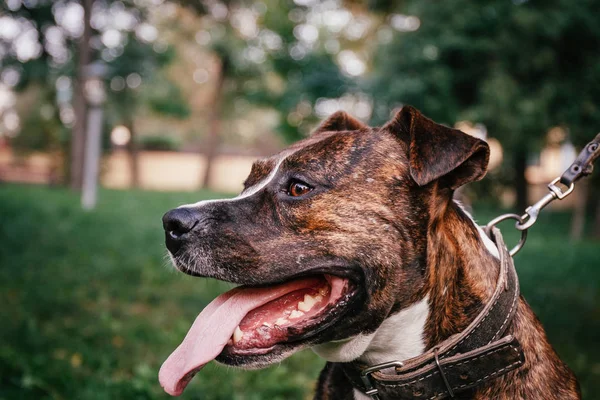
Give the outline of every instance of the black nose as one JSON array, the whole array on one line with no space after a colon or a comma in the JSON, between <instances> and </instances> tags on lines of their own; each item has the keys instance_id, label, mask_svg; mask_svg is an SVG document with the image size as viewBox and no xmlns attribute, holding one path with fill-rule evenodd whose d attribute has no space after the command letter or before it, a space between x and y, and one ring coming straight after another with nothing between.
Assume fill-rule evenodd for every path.
<instances>
[{"instance_id":1,"label":"black nose","mask_svg":"<svg viewBox=\"0 0 600 400\"><path fill-rule=\"evenodd\" d=\"M186 234L190 232L196 225L198 223L198 219L195 213L191 210L184 208L179 208L168 211L162 218L163 226L165 231L166 243L167 248L174 254L179 250L181 246Z\"/></svg>"}]
</instances>

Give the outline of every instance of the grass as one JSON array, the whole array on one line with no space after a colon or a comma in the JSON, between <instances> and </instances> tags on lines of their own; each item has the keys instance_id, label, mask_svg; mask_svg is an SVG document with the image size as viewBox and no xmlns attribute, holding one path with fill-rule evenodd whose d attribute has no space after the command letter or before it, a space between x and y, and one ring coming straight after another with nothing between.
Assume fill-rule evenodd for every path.
<instances>
[{"instance_id":1,"label":"grass","mask_svg":"<svg viewBox=\"0 0 600 400\"><path fill-rule=\"evenodd\" d=\"M173 271L165 261L160 216L168 209L179 204L216 196L212 193L172 194L132 191L103 191L98 209L92 212L81 212L77 196L65 190L30 186L0 185L0 399L167 399L157 381L157 372L162 362L180 341L201 308L229 286L212 280L192 278ZM600 247L597 241L571 243L566 239L570 215L545 212L532 230L526 248L516 257L523 293L542 321L553 344L561 356L576 371L587 399L600 392L600 300L599 295ZM311 399L315 379L324 363L308 350L272 368L260 371L238 371L211 363L195 378L183 397L187 399ZM482 223L496 215L497 211L485 210L476 216ZM516 243L517 237L507 224L504 228L507 243Z\"/></svg>"}]
</instances>

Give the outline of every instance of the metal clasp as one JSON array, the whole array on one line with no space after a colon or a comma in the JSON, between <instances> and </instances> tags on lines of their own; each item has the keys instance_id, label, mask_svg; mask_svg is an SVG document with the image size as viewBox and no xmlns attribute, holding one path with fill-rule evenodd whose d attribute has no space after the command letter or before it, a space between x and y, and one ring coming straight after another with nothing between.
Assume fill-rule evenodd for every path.
<instances>
[{"instance_id":1,"label":"metal clasp","mask_svg":"<svg viewBox=\"0 0 600 400\"><path fill-rule=\"evenodd\" d=\"M525 214L521 216L522 221L518 221L515 226L519 230L524 231L534 225L538 218L540 211L556 199L561 200L570 194L574 189L574 185L572 182L565 192L556 185L560 180L560 176L547 185L550 192L539 201L525 210Z\"/></svg>"},{"instance_id":2,"label":"metal clasp","mask_svg":"<svg viewBox=\"0 0 600 400\"><path fill-rule=\"evenodd\" d=\"M525 214L521 216L514 214L508 214L502 215L489 222L485 228L489 237L491 228L500 222L509 219L516 219L515 227L522 232L520 242L510 252L510 256L514 256L523 246L527 237L527 230L536 223L542 209L555 200L562 200L574 191L574 182L582 177L591 174L593 166L593 162L600 157L600 134L598 134L594 140L588 144L569 168L560 176L548 184L549 193L536 203L525 210ZM566 191L557 186L558 182L566 188Z\"/></svg>"},{"instance_id":3,"label":"metal clasp","mask_svg":"<svg viewBox=\"0 0 600 400\"><path fill-rule=\"evenodd\" d=\"M403 367L403 363L399 361L393 361L379 364L366 368L362 370L360 376L363 383L366 389L365 394L369 396L374 400L380 400L378 394L378 390L374 386L370 378L370 375L375 372L388 368L394 367L395 368L399 368Z\"/></svg>"},{"instance_id":4,"label":"metal clasp","mask_svg":"<svg viewBox=\"0 0 600 400\"><path fill-rule=\"evenodd\" d=\"M512 219L516 220L515 227L521 231L521 238L519 242L514 248L509 251L510 256L516 255L526 243L528 229L535 224L542 209L552 202L557 199L561 200L570 194L574 188L574 184L572 184L564 191L556 185L560 180L560 178L556 178L548 185L549 193L545 195L542 199L533 205L527 208L522 216L515 214L505 214L498 217L489 222L485 228L487 235L491 237L490 232L492 227L507 219Z\"/></svg>"}]
</instances>

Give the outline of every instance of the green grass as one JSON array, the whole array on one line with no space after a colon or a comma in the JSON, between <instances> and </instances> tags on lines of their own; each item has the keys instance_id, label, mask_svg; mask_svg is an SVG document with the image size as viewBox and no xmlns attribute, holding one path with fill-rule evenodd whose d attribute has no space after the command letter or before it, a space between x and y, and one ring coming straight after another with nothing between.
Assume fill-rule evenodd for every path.
<instances>
[{"instance_id":1,"label":"green grass","mask_svg":"<svg viewBox=\"0 0 600 400\"><path fill-rule=\"evenodd\" d=\"M160 218L165 211L176 205L214 196L210 193L167 194L136 191L103 191L98 209L92 212L81 212L77 196L65 190L30 186L0 185L0 399L167 399L157 381L157 372L162 362L177 345L202 307L230 286L212 280L193 278L173 271L166 260ZM532 230L526 248L516 257L523 293L544 324L551 341L561 356L577 373L587 398L592 399L600 390L600 304L598 288L600 279L600 246L598 242L570 243L567 238L569 215L545 213ZM323 363L308 350L266 370L249 372L230 369L211 363L195 378L183 397L189 399L303 399L311 397L315 380ZM506 224L506 241L512 245L518 238ZM476 216L482 223L498 212L488 210Z\"/></svg>"}]
</instances>

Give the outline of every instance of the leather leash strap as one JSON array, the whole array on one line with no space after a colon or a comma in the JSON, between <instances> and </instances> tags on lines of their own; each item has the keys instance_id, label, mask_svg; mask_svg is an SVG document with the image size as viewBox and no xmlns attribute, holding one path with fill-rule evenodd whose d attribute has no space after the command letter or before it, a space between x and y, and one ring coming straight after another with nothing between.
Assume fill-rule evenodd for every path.
<instances>
[{"instance_id":1,"label":"leather leash strap","mask_svg":"<svg viewBox=\"0 0 600 400\"><path fill-rule=\"evenodd\" d=\"M598 134L591 142L587 144L567 171L566 170L560 178L561 183L568 187L570 186L582 177L590 175L593 170L593 164L598 157L600 157L600 134Z\"/></svg>"},{"instance_id":2,"label":"leather leash strap","mask_svg":"<svg viewBox=\"0 0 600 400\"><path fill-rule=\"evenodd\" d=\"M431 400L452 397L456 394L498 377L522 366L525 360L522 349L517 339L510 335L504 335L516 311L519 297L519 285L516 270L499 231L495 227L490 231L492 239L498 248L500 256L500 270L495 289L491 299L471 324L462 332L452 336L424 354L401 362L397 361L369 367L353 362L340 364L355 388L375 399L426 399ZM389 367L395 367L395 372Z\"/></svg>"}]
</instances>

